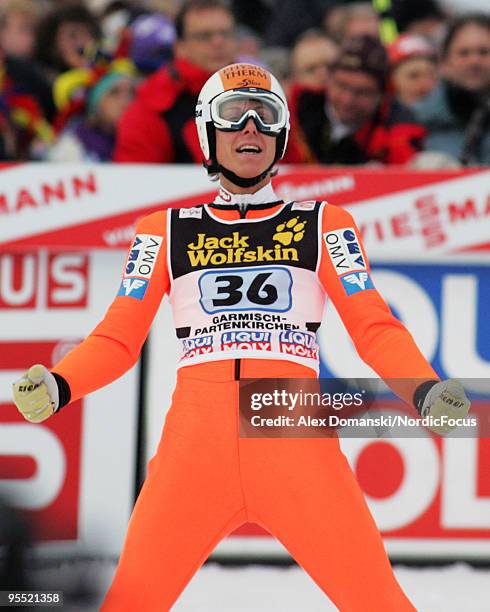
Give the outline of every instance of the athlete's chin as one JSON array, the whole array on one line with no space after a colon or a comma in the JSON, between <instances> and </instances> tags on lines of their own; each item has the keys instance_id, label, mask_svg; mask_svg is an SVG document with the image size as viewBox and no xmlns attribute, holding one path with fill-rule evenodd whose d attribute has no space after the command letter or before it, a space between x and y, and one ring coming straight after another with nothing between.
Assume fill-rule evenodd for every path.
<instances>
[{"instance_id":1,"label":"athlete's chin","mask_svg":"<svg viewBox=\"0 0 490 612\"><path fill-rule=\"evenodd\" d=\"M261 174L265 171L268 166L264 160L258 160L250 157L246 159L240 159L235 165L234 163L235 168L233 171L234 173L243 178L252 178Z\"/></svg>"}]
</instances>

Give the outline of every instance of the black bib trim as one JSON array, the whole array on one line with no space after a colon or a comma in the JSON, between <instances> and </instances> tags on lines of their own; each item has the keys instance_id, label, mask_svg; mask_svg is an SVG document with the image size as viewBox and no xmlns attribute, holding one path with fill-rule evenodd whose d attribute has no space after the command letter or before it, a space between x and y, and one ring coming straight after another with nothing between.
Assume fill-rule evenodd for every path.
<instances>
[{"instance_id":1,"label":"black bib trim","mask_svg":"<svg viewBox=\"0 0 490 612\"><path fill-rule=\"evenodd\" d=\"M243 220L239 223L221 222L209 214L204 205L197 207L201 209L201 218L187 216L180 219L179 209L171 209L170 214L170 265L173 280L195 271L273 266L282 265L316 271L320 248L318 237L319 214L321 202L313 202L310 210L302 209L292 210L294 202L286 204L276 215L265 219ZM253 205L254 208L267 208L275 206L280 202ZM227 205L212 204L213 208L223 209L231 207Z\"/></svg>"}]
</instances>

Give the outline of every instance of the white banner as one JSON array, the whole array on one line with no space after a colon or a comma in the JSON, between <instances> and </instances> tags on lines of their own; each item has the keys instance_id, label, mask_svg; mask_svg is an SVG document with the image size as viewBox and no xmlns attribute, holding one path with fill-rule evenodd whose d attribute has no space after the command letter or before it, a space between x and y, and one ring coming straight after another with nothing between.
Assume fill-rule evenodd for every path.
<instances>
[{"instance_id":1,"label":"white banner","mask_svg":"<svg viewBox=\"0 0 490 612\"><path fill-rule=\"evenodd\" d=\"M75 247L114 248L128 247L137 218L162 207L186 207L214 200L217 186L209 181L204 170L198 166L56 164L25 164L0 167L0 245L10 249L46 246L63 249ZM405 172L388 169L368 170L335 169L320 167L282 167L273 182L278 195L285 200L323 200L349 208L362 232L370 256L400 255L412 256L413 252L442 253L490 247L490 170L480 169L446 172Z\"/></svg>"}]
</instances>

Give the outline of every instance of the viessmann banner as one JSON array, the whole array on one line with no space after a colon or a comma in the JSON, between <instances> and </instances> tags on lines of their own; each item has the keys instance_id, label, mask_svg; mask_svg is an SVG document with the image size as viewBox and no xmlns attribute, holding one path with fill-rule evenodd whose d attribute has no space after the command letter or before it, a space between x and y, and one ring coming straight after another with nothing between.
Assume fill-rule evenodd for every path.
<instances>
[{"instance_id":1,"label":"viessmann banner","mask_svg":"<svg viewBox=\"0 0 490 612\"><path fill-rule=\"evenodd\" d=\"M26 164L7 166L0 170L0 438L0 494L7 492L18 506L28 513L47 552L116 554L120 548L133 499L136 457L138 374L136 370L107 388L62 411L58 417L38 426L24 422L10 402L10 383L30 363L38 361L51 365L94 327L117 292L126 250L138 217L166 206L187 206L212 201L216 190L199 167ZM442 376L476 379L469 393L479 398L478 379L490 379L490 324L484 309L490 298L490 170L434 173L288 168L275 179L276 192L286 200L324 200L347 207L354 215L373 263L373 281ZM454 440L429 436L422 439L342 440L342 445L356 473L392 555L490 556L490 492L487 475L490 468L490 442L477 436ZM152 332L148 365L146 459L154 452L172 390L176 345L168 340L173 334L167 307L163 305ZM323 376L367 378L373 374L358 358L331 303L319 332ZM250 524L223 542L217 552L280 552L278 544Z\"/></svg>"},{"instance_id":2,"label":"viessmann banner","mask_svg":"<svg viewBox=\"0 0 490 612\"><path fill-rule=\"evenodd\" d=\"M119 248L129 244L137 218L166 206L190 206L213 200L216 190L202 168L152 165L89 165L28 164L7 166L0 171L0 246L6 249L46 246L50 248ZM481 248L490 248L490 170L475 170L444 172L405 172L393 170L334 170L314 167L306 169L282 169L274 183L278 195L285 200L324 200L344 206L353 212L371 256L419 252L442 253Z\"/></svg>"}]
</instances>

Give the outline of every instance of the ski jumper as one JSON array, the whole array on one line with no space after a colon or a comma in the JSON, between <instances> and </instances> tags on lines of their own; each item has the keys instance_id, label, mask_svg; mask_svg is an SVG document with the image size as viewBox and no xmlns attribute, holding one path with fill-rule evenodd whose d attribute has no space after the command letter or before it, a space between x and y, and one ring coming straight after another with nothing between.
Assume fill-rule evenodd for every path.
<instances>
[{"instance_id":1,"label":"ski jumper","mask_svg":"<svg viewBox=\"0 0 490 612\"><path fill-rule=\"evenodd\" d=\"M52 369L69 383L72 401L116 379L134 365L164 294L168 293L182 350L176 386L157 452L148 464L148 474L134 508L114 580L102 607L103 612L155 612L169 609L221 539L247 521L257 523L273 534L342 612L414 611L395 578L378 530L337 438L239 438L238 387L240 378L315 378L318 370L317 336L326 297L333 301L361 357L383 378L405 379L397 392L410 403L419 380L438 378L406 329L392 314L372 283L368 261L352 216L343 209L319 202L283 203L268 185L253 195L233 195L222 189L213 204L157 212L140 220L125 265L120 289L101 324L76 348Z\"/></svg>"}]
</instances>

